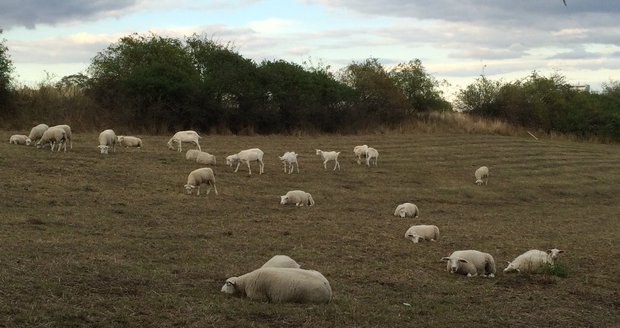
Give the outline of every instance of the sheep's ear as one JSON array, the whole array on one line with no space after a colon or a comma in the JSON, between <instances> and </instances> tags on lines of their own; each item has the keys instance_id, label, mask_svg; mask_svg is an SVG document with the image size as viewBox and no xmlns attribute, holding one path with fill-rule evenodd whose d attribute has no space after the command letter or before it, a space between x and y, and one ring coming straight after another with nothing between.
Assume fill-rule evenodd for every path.
<instances>
[{"instance_id":1,"label":"sheep's ear","mask_svg":"<svg viewBox=\"0 0 620 328\"><path fill-rule=\"evenodd\" d=\"M463 259L458 259L459 262L464 263L469 263L467 260Z\"/></svg>"},{"instance_id":2,"label":"sheep's ear","mask_svg":"<svg viewBox=\"0 0 620 328\"><path fill-rule=\"evenodd\" d=\"M558 253L564 253L564 250L558 250Z\"/></svg>"},{"instance_id":3,"label":"sheep's ear","mask_svg":"<svg viewBox=\"0 0 620 328\"><path fill-rule=\"evenodd\" d=\"M506 261L506 262L509 266L511 263L510 261Z\"/></svg>"},{"instance_id":4,"label":"sheep's ear","mask_svg":"<svg viewBox=\"0 0 620 328\"><path fill-rule=\"evenodd\" d=\"M448 257L444 257L440 259L442 260L440 261L448 261L451 259Z\"/></svg>"},{"instance_id":5,"label":"sheep's ear","mask_svg":"<svg viewBox=\"0 0 620 328\"><path fill-rule=\"evenodd\" d=\"M546 252L548 254L552 254L552 249L547 249Z\"/></svg>"}]
</instances>

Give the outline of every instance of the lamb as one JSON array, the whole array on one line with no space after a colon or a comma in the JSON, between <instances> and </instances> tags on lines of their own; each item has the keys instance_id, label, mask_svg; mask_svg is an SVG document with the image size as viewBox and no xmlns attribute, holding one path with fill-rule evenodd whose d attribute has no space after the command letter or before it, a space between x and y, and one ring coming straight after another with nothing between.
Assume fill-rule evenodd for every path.
<instances>
[{"instance_id":1,"label":"lamb","mask_svg":"<svg viewBox=\"0 0 620 328\"><path fill-rule=\"evenodd\" d=\"M52 127L63 128L61 129L65 130L66 136L67 141L70 143L70 149L72 149L72 133L71 128L69 125L63 124L65 125L57 125ZM65 147L66 149L66 146Z\"/></svg>"},{"instance_id":2,"label":"lamb","mask_svg":"<svg viewBox=\"0 0 620 328\"><path fill-rule=\"evenodd\" d=\"M29 138L31 139L31 142L35 143L42 137L44 132L49 128L49 126L45 124L38 124L38 125L32 128L28 137Z\"/></svg>"},{"instance_id":3,"label":"lamb","mask_svg":"<svg viewBox=\"0 0 620 328\"><path fill-rule=\"evenodd\" d=\"M142 141L140 138L132 136L117 136L117 143L121 146L126 148L131 147L136 147L142 149L143 145Z\"/></svg>"},{"instance_id":4,"label":"lamb","mask_svg":"<svg viewBox=\"0 0 620 328\"><path fill-rule=\"evenodd\" d=\"M115 133L112 129L106 129L100 133L98 138L99 144L98 148L100 149L100 154L108 154L110 146L111 148L112 146L112 150L115 151L115 146L117 139Z\"/></svg>"},{"instance_id":5,"label":"lamb","mask_svg":"<svg viewBox=\"0 0 620 328\"><path fill-rule=\"evenodd\" d=\"M476 179L475 184L480 185L484 184L487 185L489 176L489 171L488 167L484 166L482 166L475 171L475 177Z\"/></svg>"},{"instance_id":6,"label":"lamb","mask_svg":"<svg viewBox=\"0 0 620 328\"><path fill-rule=\"evenodd\" d=\"M192 130L182 131L176 132L173 136L167 143L169 149L174 150L173 143L174 142L178 143L177 150L178 152L182 152L182 142L187 142L195 144L198 148L199 151L201 151L201 147L199 143L199 139L201 138L198 133Z\"/></svg>"},{"instance_id":7,"label":"lamb","mask_svg":"<svg viewBox=\"0 0 620 328\"><path fill-rule=\"evenodd\" d=\"M555 262L564 251L554 248L546 251L536 250L530 250L520 255L511 262L508 262L508 266L502 271L505 273L511 273L515 272L522 273L538 273L546 265L554 265Z\"/></svg>"},{"instance_id":8,"label":"lamb","mask_svg":"<svg viewBox=\"0 0 620 328\"><path fill-rule=\"evenodd\" d=\"M328 168L326 166L327 162L332 160L335 161L335 165L333 170L336 170L337 167L339 171L340 170L340 166L338 160L338 156L341 152L332 151L326 152L319 149L316 149L316 155L320 155L323 159L324 169Z\"/></svg>"},{"instance_id":9,"label":"lamb","mask_svg":"<svg viewBox=\"0 0 620 328\"><path fill-rule=\"evenodd\" d=\"M66 153L66 133L64 129L57 127L51 127L46 130L36 144L37 148L41 148L49 144L51 145L51 150L52 152L57 144L59 149L57 151L58 153L64 144L64 150Z\"/></svg>"},{"instance_id":10,"label":"lamb","mask_svg":"<svg viewBox=\"0 0 620 328\"><path fill-rule=\"evenodd\" d=\"M280 204L284 205L289 204L294 204L297 206L302 206L306 205L313 206L315 202L311 194L300 190L293 190L286 193L288 194L281 196L280 195L281 199Z\"/></svg>"},{"instance_id":11,"label":"lamb","mask_svg":"<svg viewBox=\"0 0 620 328\"><path fill-rule=\"evenodd\" d=\"M367 151L369 147L366 145L357 145L359 146L355 146L353 151L357 158L357 163L358 165L361 164L361 160L362 156L366 156Z\"/></svg>"},{"instance_id":12,"label":"lamb","mask_svg":"<svg viewBox=\"0 0 620 328\"><path fill-rule=\"evenodd\" d=\"M490 278L494 277L496 272L495 263L494 259L490 254L474 250L462 250L453 252L449 257L443 257L441 261L447 261L447 272L465 275L472 277L479 275Z\"/></svg>"},{"instance_id":13,"label":"lamb","mask_svg":"<svg viewBox=\"0 0 620 328\"><path fill-rule=\"evenodd\" d=\"M368 147L366 154L366 162L367 166L370 166L370 163L373 158L375 166L378 166L378 158L379 154L377 150L371 147Z\"/></svg>"},{"instance_id":14,"label":"lamb","mask_svg":"<svg viewBox=\"0 0 620 328\"><path fill-rule=\"evenodd\" d=\"M263 264L261 268L271 267L282 268L295 268L299 270L300 266L296 261L289 257L285 255L275 255L269 260L264 264Z\"/></svg>"},{"instance_id":15,"label":"lamb","mask_svg":"<svg viewBox=\"0 0 620 328\"><path fill-rule=\"evenodd\" d=\"M196 157L195 161L200 164L209 165L216 165L216 157L213 155L206 152L199 151L196 155Z\"/></svg>"},{"instance_id":16,"label":"lamb","mask_svg":"<svg viewBox=\"0 0 620 328\"><path fill-rule=\"evenodd\" d=\"M277 303L293 302L296 303L313 303L318 304L331 302L332 296L332 290L328 280L319 272L312 270L307 270L295 268L278 268L269 267L258 269L238 277L232 277L227 279L221 290L223 293L249 298L255 300Z\"/></svg>"},{"instance_id":17,"label":"lamb","mask_svg":"<svg viewBox=\"0 0 620 328\"><path fill-rule=\"evenodd\" d=\"M264 152L256 147L251 149L243 150L236 154L228 156L226 160L227 165L232 167L235 164L237 164L236 168L234 172L237 172L241 163L247 164L249 175L251 174L250 162L257 161L259 164L259 174L264 174L264 167L263 158Z\"/></svg>"},{"instance_id":18,"label":"lamb","mask_svg":"<svg viewBox=\"0 0 620 328\"><path fill-rule=\"evenodd\" d=\"M11 144L20 145L25 145L29 146L31 144L31 140L28 136L24 135L12 135L9 140L10 145Z\"/></svg>"},{"instance_id":19,"label":"lamb","mask_svg":"<svg viewBox=\"0 0 620 328\"><path fill-rule=\"evenodd\" d=\"M299 165L297 159L298 154L294 152L286 152L281 156L277 157L282 161L285 173L291 174L293 172L294 166L295 164L297 167L297 173L299 173ZM289 169L288 172L287 172L287 168Z\"/></svg>"},{"instance_id":20,"label":"lamb","mask_svg":"<svg viewBox=\"0 0 620 328\"><path fill-rule=\"evenodd\" d=\"M407 230L405 234L405 238L410 239L413 243L417 243L421 240L425 240L436 241L439 239L440 235L438 227L434 225L414 225Z\"/></svg>"},{"instance_id":21,"label":"lamb","mask_svg":"<svg viewBox=\"0 0 620 328\"><path fill-rule=\"evenodd\" d=\"M191 149L187 151L185 156L186 158L186 160L196 161L196 158L198 154L200 151L195 149Z\"/></svg>"},{"instance_id":22,"label":"lamb","mask_svg":"<svg viewBox=\"0 0 620 328\"><path fill-rule=\"evenodd\" d=\"M410 217L415 218L419 217L419 212L418 207L414 204L406 202L397 206L394 212L394 216L399 216L402 218Z\"/></svg>"},{"instance_id":23,"label":"lamb","mask_svg":"<svg viewBox=\"0 0 620 328\"><path fill-rule=\"evenodd\" d=\"M199 196L200 194L200 186L203 184L207 184L208 187L207 192L207 196L210 192L213 186L216 196L218 193L215 183L214 171L210 168L200 168L195 170L194 170L188 175L187 182L184 186L187 193L192 195L193 189L197 189L196 195Z\"/></svg>"}]
</instances>

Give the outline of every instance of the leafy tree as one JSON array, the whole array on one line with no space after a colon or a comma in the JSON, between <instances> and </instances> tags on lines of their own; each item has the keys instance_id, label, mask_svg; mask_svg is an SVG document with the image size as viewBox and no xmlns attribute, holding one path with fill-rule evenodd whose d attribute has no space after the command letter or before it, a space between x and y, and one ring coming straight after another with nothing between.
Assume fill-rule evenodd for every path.
<instances>
[{"instance_id":1,"label":"leafy tree","mask_svg":"<svg viewBox=\"0 0 620 328\"><path fill-rule=\"evenodd\" d=\"M503 82L489 80L485 75L481 75L473 84L468 85L465 89L461 89L458 93L455 102L456 109L460 111L473 113L483 116L497 116L496 101Z\"/></svg>"},{"instance_id":2,"label":"leafy tree","mask_svg":"<svg viewBox=\"0 0 620 328\"><path fill-rule=\"evenodd\" d=\"M443 98L443 93L438 87L449 84L445 81L438 81L432 76L428 74L419 59L415 59L405 64L401 63L390 71L390 76L395 80L395 84L399 87L404 95L410 103L409 109L422 112L427 112L435 110L451 110L451 104Z\"/></svg>"},{"instance_id":3,"label":"leafy tree","mask_svg":"<svg viewBox=\"0 0 620 328\"><path fill-rule=\"evenodd\" d=\"M10 95L11 85L12 81L11 74L14 68L12 62L8 53L8 48L5 44L6 40L4 39L0 39L0 105L3 109L9 104L10 100ZM8 114L8 110L3 110L4 113ZM0 29L0 34L2 34L2 29Z\"/></svg>"}]
</instances>

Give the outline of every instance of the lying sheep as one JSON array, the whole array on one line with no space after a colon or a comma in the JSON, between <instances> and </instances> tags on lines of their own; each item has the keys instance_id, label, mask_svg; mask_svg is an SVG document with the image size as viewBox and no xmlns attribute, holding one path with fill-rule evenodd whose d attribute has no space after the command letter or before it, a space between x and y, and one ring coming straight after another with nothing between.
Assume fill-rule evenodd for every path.
<instances>
[{"instance_id":1,"label":"lying sheep","mask_svg":"<svg viewBox=\"0 0 620 328\"><path fill-rule=\"evenodd\" d=\"M366 156L367 151L369 147L366 145L357 145L359 146L355 146L353 150L355 155L357 158L357 163L358 165L361 164L361 158Z\"/></svg>"},{"instance_id":2,"label":"lying sheep","mask_svg":"<svg viewBox=\"0 0 620 328\"><path fill-rule=\"evenodd\" d=\"M57 144L58 148L57 152L59 152L61 148L64 144L64 150L66 153L66 134L65 130L59 127L51 127L46 130L41 137L36 143L36 148L42 148L49 144L50 144L52 152Z\"/></svg>"},{"instance_id":3,"label":"lying sheep","mask_svg":"<svg viewBox=\"0 0 620 328\"><path fill-rule=\"evenodd\" d=\"M139 138L132 136L117 136L117 143L121 146L126 148L131 147L136 147L142 149L143 145L142 140Z\"/></svg>"},{"instance_id":4,"label":"lying sheep","mask_svg":"<svg viewBox=\"0 0 620 328\"><path fill-rule=\"evenodd\" d=\"M100 149L100 153L103 154L108 154L110 146L111 148L112 146L112 150L115 151L115 146L117 139L115 133L112 129L106 129L100 133L98 138L99 144L98 148Z\"/></svg>"},{"instance_id":5,"label":"lying sheep","mask_svg":"<svg viewBox=\"0 0 620 328\"><path fill-rule=\"evenodd\" d=\"M194 143L201 152L201 148L199 142L200 137L196 131L190 130L180 131L174 134L172 138L167 142L168 149L175 150L173 143L177 143L177 151L182 153L182 142Z\"/></svg>"},{"instance_id":6,"label":"lying sheep","mask_svg":"<svg viewBox=\"0 0 620 328\"><path fill-rule=\"evenodd\" d=\"M196 149L191 149L187 151L185 156L186 160L196 161L196 158L198 154L200 151Z\"/></svg>"},{"instance_id":7,"label":"lying sheep","mask_svg":"<svg viewBox=\"0 0 620 328\"><path fill-rule=\"evenodd\" d=\"M437 241L439 239L440 235L438 227L435 225L414 225L407 230L405 234L405 238L410 239L413 243L417 243L421 240Z\"/></svg>"},{"instance_id":8,"label":"lying sheep","mask_svg":"<svg viewBox=\"0 0 620 328\"><path fill-rule=\"evenodd\" d=\"M502 271L505 273L519 272L520 273L537 273L547 265L554 265L560 254L565 251L554 248L546 251L536 250L530 250L520 255L511 262L508 262L508 266Z\"/></svg>"},{"instance_id":9,"label":"lying sheep","mask_svg":"<svg viewBox=\"0 0 620 328\"><path fill-rule=\"evenodd\" d=\"M193 189L197 189L196 195L199 196L200 194L200 186L203 184L207 184L207 196L210 192L212 186L213 187L216 195L219 195L216 187L214 173L211 168L200 168L195 170L194 170L188 175L187 182L184 186L186 190L187 194L192 194Z\"/></svg>"},{"instance_id":10,"label":"lying sheep","mask_svg":"<svg viewBox=\"0 0 620 328\"><path fill-rule=\"evenodd\" d=\"M340 166L338 160L338 156L341 152L331 151L327 152L319 149L316 149L316 155L320 155L323 160L324 168L325 169L327 169L326 165L328 161L335 161L335 165L333 170L336 170L337 167L339 171L340 170Z\"/></svg>"},{"instance_id":11,"label":"lying sheep","mask_svg":"<svg viewBox=\"0 0 620 328\"><path fill-rule=\"evenodd\" d=\"M206 152L199 151L196 155L196 157L195 161L200 164L209 165L216 165L216 157L213 155Z\"/></svg>"},{"instance_id":12,"label":"lying sheep","mask_svg":"<svg viewBox=\"0 0 620 328\"><path fill-rule=\"evenodd\" d=\"M418 207L414 204L410 203L406 202L408 203L404 203L397 206L394 212L394 216L399 216L402 218L411 217L416 218L419 216L419 212Z\"/></svg>"},{"instance_id":13,"label":"lying sheep","mask_svg":"<svg viewBox=\"0 0 620 328\"><path fill-rule=\"evenodd\" d=\"M299 155L294 152L286 152L281 156L277 157L282 161L284 169L284 173L292 174L295 164L297 168L297 173L299 173L299 166L297 158L298 156ZM288 173L287 171L288 168Z\"/></svg>"},{"instance_id":14,"label":"lying sheep","mask_svg":"<svg viewBox=\"0 0 620 328\"><path fill-rule=\"evenodd\" d=\"M12 135L9 140L10 145L11 144L20 145L25 145L29 146L31 144L31 140L28 136L24 135Z\"/></svg>"},{"instance_id":15,"label":"lying sheep","mask_svg":"<svg viewBox=\"0 0 620 328\"><path fill-rule=\"evenodd\" d=\"M487 185L489 176L489 171L488 167L484 166L482 166L475 171L475 177L476 179L475 184L480 185L484 184Z\"/></svg>"},{"instance_id":16,"label":"lying sheep","mask_svg":"<svg viewBox=\"0 0 620 328\"><path fill-rule=\"evenodd\" d=\"M374 159L374 162L375 166L378 166L378 158L379 154L377 150L371 147L368 147L366 154L366 162L367 166L370 166L371 160Z\"/></svg>"},{"instance_id":17,"label":"lying sheep","mask_svg":"<svg viewBox=\"0 0 620 328\"><path fill-rule=\"evenodd\" d=\"M69 142L70 144L70 149L72 149L72 131L70 126L65 124L61 125L57 125L52 127L61 128L64 130L65 130L66 136L66 142ZM65 147L66 149L66 146Z\"/></svg>"},{"instance_id":18,"label":"lying sheep","mask_svg":"<svg viewBox=\"0 0 620 328\"><path fill-rule=\"evenodd\" d=\"M495 263L494 259L490 254L474 250L462 250L453 252L449 257L443 257L441 261L447 261L447 272L465 275L469 277L473 277L478 275L490 278L494 277L496 272Z\"/></svg>"},{"instance_id":19,"label":"lying sheep","mask_svg":"<svg viewBox=\"0 0 620 328\"><path fill-rule=\"evenodd\" d=\"M256 147L251 149L243 150L236 154L226 157L226 164L231 167L236 163L236 168L234 172L237 172L241 163L247 164L249 175L251 174L250 162L257 161L259 164L259 174L264 174L264 165L263 160L264 152Z\"/></svg>"},{"instance_id":20,"label":"lying sheep","mask_svg":"<svg viewBox=\"0 0 620 328\"><path fill-rule=\"evenodd\" d=\"M269 260L264 264L263 264L261 268L271 267L280 268L295 268L299 270L300 266L296 261L289 257L285 255L275 255Z\"/></svg>"},{"instance_id":21,"label":"lying sheep","mask_svg":"<svg viewBox=\"0 0 620 328\"><path fill-rule=\"evenodd\" d=\"M28 137L31 141L31 142L35 143L42 137L44 132L49 128L49 126L45 124L38 124L38 125L32 128Z\"/></svg>"},{"instance_id":22,"label":"lying sheep","mask_svg":"<svg viewBox=\"0 0 620 328\"><path fill-rule=\"evenodd\" d=\"M311 194L300 190L293 190L286 193L288 194L281 196L280 195L281 199L280 204L284 205L289 204L294 204L297 206L302 206L306 205L313 206L315 202Z\"/></svg>"},{"instance_id":23,"label":"lying sheep","mask_svg":"<svg viewBox=\"0 0 620 328\"><path fill-rule=\"evenodd\" d=\"M307 270L295 268L278 268L269 267L258 269L238 277L232 277L227 279L221 291L227 294L231 294L236 296L247 297L254 300L265 301L273 303L284 303L288 302L301 303L330 303L332 296L332 289L327 279L319 272L312 270Z\"/></svg>"}]
</instances>

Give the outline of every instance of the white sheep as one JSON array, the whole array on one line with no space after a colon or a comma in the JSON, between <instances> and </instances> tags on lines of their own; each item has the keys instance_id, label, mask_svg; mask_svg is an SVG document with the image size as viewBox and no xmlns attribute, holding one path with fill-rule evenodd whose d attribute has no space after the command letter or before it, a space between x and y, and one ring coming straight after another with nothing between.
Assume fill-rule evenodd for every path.
<instances>
[{"instance_id":1,"label":"white sheep","mask_svg":"<svg viewBox=\"0 0 620 328\"><path fill-rule=\"evenodd\" d=\"M394 212L394 216L399 216L402 218L410 217L415 218L419 217L419 211L418 207L414 204L406 202L397 206Z\"/></svg>"},{"instance_id":2,"label":"white sheep","mask_svg":"<svg viewBox=\"0 0 620 328\"><path fill-rule=\"evenodd\" d=\"M410 239L413 243L417 243L421 240L437 241L440 237L439 228L435 225L414 225L407 230L405 234L405 238Z\"/></svg>"},{"instance_id":3,"label":"white sheep","mask_svg":"<svg viewBox=\"0 0 620 328\"><path fill-rule=\"evenodd\" d=\"M51 145L51 150L52 152L57 144L58 148L57 152L59 152L61 148L64 144L64 150L66 153L66 133L64 129L57 127L51 127L46 130L41 137L36 143L36 148L41 148L49 144Z\"/></svg>"},{"instance_id":4,"label":"white sheep","mask_svg":"<svg viewBox=\"0 0 620 328\"><path fill-rule=\"evenodd\" d=\"M258 269L238 277L232 277L227 279L221 290L224 293L256 300L277 303L293 302L296 303L314 303L318 304L331 302L332 296L332 290L328 280L319 272L312 270L307 270L295 268L278 268L268 267Z\"/></svg>"},{"instance_id":5,"label":"white sheep","mask_svg":"<svg viewBox=\"0 0 620 328\"><path fill-rule=\"evenodd\" d=\"M106 129L100 133L98 137L100 153L103 154L108 154L110 146L111 148L112 146L112 150L115 151L115 145L117 140L115 132L111 129Z\"/></svg>"},{"instance_id":6,"label":"white sheep","mask_svg":"<svg viewBox=\"0 0 620 328\"><path fill-rule=\"evenodd\" d=\"M484 184L487 185L489 176L489 171L488 167L484 166L482 166L475 171L475 177L476 179L475 184L480 185Z\"/></svg>"},{"instance_id":7,"label":"white sheep","mask_svg":"<svg viewBox=\"0 0 620 328\"><path fill-rule=\"evenodd\" d=\"M369 147L368 148L366 154L366 163L369 167L372 160L373 158L374 160L375 167L376 166L378 166L378 159L379 153L375 148Z\"/></svg>"},{"instance_id":8,"label":"white sheep","mask_svg":"<svg viewBox=\"0 0 620 328\"><path fill-rule=\"evenodd\" d=\"M192 130L187 130L183 131L176 132L173 136L167 143L169 149L174 150L173 142L177 142L177 151L182 153L182 142L194 143L201 152L201 147L199 143L199 139L201 138L198 133Z\"/></svg>"},{"instance_id":9,"label":"white sheep","mask_svg":"<svg viewBox=\"0 0 620 328\"><path fill-rule=\"evenodd\" d=\"M361 164L361 158L364 156L366 156L367 151L369 147L366 145L357 145L359 146L355 146L353 150L355 155L357 158L357 163L358 165Z\"/></svg>"},{"instance_id":10,"label":"white sheep","mask_svg":"<svg viewBox=\"0 0 620 328\"><path fill-rule=\"evenodd\" d=\"M11 144L20 145L25 145L29 146L31 144L31 140L28 136L24 135L12 135L9 140L10 145Z\"/></svg>"},{"instance_id":11,"label":"white sheep","mask_svg":"<svg viewBox=\"0 0 620 328\"><path fill-rule=\"evenodd\" d=\"M43 135L43 134L49 127L48 125L44 124L38 124L38 125L32 128L28 137L29 138L30 138L32 143L36 143Z\"/></svg>"},{"instance_id":12,"label":"white sheep","mask_svg":"<svg viewBox=\"0 0 620 328\"><path fill-rule=\"evenodd\" d=\"M117 143L121 146L126 148L131 147L136 147L142 149L143 145L142 139L137 137L131 136L124 136L120 135L122 136L117 136Z\"/></svg>"},{"instance_id":13,"label":"white sheep","mask_svg":"<svg viewBox=\"0 0 620 328\"><path fill-rule=\"evenodd\" d=\"M199 151L196 155L196 157L195 161L200 164L209 165L216 165L216 157L213 155L206 152Z\"/></svg>"},{"instance_id":14,"label":"white sheep","mask_svg":"<svg viewBox=\"0 0 620 328\"><path fill-rule=\"evenodd\" d=\"M324 168L324 169L328 169L327 168L326 166L328 161L335 161L335 165L333 170L336 170L337 167L339 171L340 170L340 166L338 160L338 156L341 152L332 151L328 151L328 152L320 150L321 149L316 149L316 155L320 155L323 160Z\"/></svg>"},{"instance_id":15,"label":"white sheep","mask_svg":"<svg viewBox=\"0 0 620 328\"><path fill-rule=\"evenodd\" d=\"M70 144L70 149L72 149L72 131L70 126L65 124L61 125L57 125L52 127L61 128L64 130L65 130L66 136L66 141L64 142L69 142ZM66 146L65 147L66 149Z\"/></svg>"},{"instance_id":16,"label":"white sheep","mask_svg":"<svg viewBox=\"0 0 620 328\"><path fill-rule=\"evenodd\" d=\"M465 275L469 277L473 277L478 275L490 278L494 277L496 272L495 263L494 259L490 254L474 250L462 250L458 251L454 251L449 257L443 257L441 261L447 261L447 272Z\"/></svg>"},{"instance_id":17,"label":"white sheep","mask_svg":"<svg viewBox=\"0 0 620 328\"><path fill-rule=\"evenodd\" d=\"M191 149L187 151L185 156L186 158L186 160L196 161L196 158L198 154L200 151L196 149Z\"/></svg>"},{"instance_id":18,"label":"white sheep","mask_svg":"<svg viewBox=\"0 0 620 328\"><path fill-rule=\"evenodd\" d=\"M530 250L516 257L512 262L508 262L508 266L502 271L505 273L519 272L520 273L537 273L546 265L554 265L560 254L565 251L554 248L546 251L536 250Z\"/></svg>"},{"instance_id":19,"label":"white sheep","mask_svg":"<svg viewBox=\"0 0 620 328\"><path fill-rule=\"evenodd\" d=\"M297 173L299 173L299 168L298 159L297 161L298 154L294 152L286 152L281 156L277 157L282 161L284 169L284 173L292 174L295 164L297 168ZM287 171L288 168L288 173Z\"/></svg>"},{"instance_id":20,"label":"white sheep","mask_svg":"<svg viewBox=\"0 0 620 328\"><path fill-rule=\"evenodd\" d=\"M237 172L241 163L245 163L248 167L249 175L251 175L251 171L250 162L257 161L259 165L259 174L264 174L264 165L263 160L264 152L256 147L251 149L243 150L236 154L232 155L226 157L226 164L231 167L236 163L236 168L234 172Z\"/></svg>"},{"instance_id":21,"label":"white sheep","mask_svg":"<svg viewBox=\"0 0 620 328\"><path fill-rule=\"evenodd\" d=\"M210 192L212 186L213 187L216 195L218 195L218 193L215 182L215 178L213 170L210 168L200 168L195 170L191 171L187 178L187 182L184 186L187 194L191 194L193 191L193 189L197 189L196 195L199 196L200 194L200 186L203 184L207 184L207 196Z\"/></svg>"},{"instance_id":22,"label":"white sheep","mask_svg":"<svg viewBox=\"0 0 620 328\"><path fill-rule=\"evenodd\" d=\"M311 194L300 190L291 190L285 195L281 196L280 204L284 205L289 204L294 204L297 206L305 206L303 205L314 206L315 202Z\"/></svg>"},{"instance_id":23,"label":"white sheep","mask_svg":"<svg viewBox=\"0 0 620 328\"><path fill-rule=\"evenodd\" d=\"M260 267L263 268L269 267L286 268L295 268L299 269L301 267L300 266L296 261L289 257L285 255L275 255L269 260L264 264Z\"/></svg>"}]
</instances>

